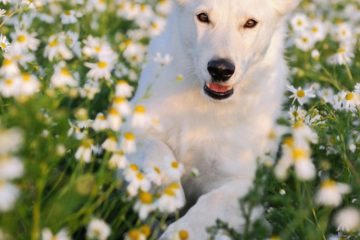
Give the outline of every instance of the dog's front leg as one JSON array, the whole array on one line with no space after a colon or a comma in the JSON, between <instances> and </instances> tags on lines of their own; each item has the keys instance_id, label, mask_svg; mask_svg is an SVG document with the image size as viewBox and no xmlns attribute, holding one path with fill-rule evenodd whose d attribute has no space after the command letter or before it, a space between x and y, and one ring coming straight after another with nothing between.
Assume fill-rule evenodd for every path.
<instances>
[{"instance_id":1,"label":"dog's front leg","mask_svg":"<svg viewBox=\"0 0 360 240\"><path fill-rule=\"evenodd\" d=\"M230 226L241 231L245 221L241 213L238 199L246 195L252 183L248 180L245 181L241 180L234 180L236 181L228 182L221 187L210 192L200 197L196 204L181 218L169 226L160 239L163 240L167 240L174 239L174 236L181 230L187 231L189 235L189 240L205 240L209 238L205 228L213 226L217 219L221 219L230 224ZM253 217L256 215L260 215L261 210L259 209L254 212Z\"/></svg>"}]
</instances>

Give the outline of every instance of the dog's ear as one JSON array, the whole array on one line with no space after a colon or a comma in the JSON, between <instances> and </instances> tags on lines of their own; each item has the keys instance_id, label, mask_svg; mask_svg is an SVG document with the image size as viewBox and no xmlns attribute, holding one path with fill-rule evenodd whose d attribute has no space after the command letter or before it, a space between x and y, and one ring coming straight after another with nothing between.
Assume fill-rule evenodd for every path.
<instances>
[{"instance_id":1,"label":"dog's ear","mask_svg":"<svg viewBox=\"0 0 360 240\"><path fill-rule=\"evenodd\" d=\"M275 8L280 14L284 15L290 12L296 8L299 4L301 0L272 0L273 4L274 4Z\"/></svg>"}]
</instances>

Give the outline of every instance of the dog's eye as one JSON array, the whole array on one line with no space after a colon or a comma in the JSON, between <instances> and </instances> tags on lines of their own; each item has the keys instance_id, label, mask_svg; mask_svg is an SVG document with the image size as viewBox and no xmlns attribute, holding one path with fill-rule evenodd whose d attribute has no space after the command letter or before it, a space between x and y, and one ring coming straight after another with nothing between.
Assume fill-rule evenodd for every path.
<instances>
[{"instance_id":1,"label":"dog's eye","mask_svg":"<svg viewBox=\"0 0 360 240\"><path fill-rule=\"evenodd\" d=\"M200 22L207 23L207 24L211 22L210 21L209 16L205 13L201 13L197 15L197 18Z\"/></svg>"},{"instance_id":2,"label":"dog's eye","mask_svg":"<svg viewBox=\"0 0 360 240\"><path fill-rule=\"evenodd\" d=\"M257 21L253 19L249 19L249 21L248 19L244 26L244 28L253 28L259 23Z\"/></svg>"}]
</instances>

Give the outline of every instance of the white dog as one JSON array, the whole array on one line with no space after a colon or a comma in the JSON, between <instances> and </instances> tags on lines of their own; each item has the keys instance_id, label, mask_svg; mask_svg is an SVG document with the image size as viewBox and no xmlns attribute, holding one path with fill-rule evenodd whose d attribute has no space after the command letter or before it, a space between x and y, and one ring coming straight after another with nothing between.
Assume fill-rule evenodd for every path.
<instances>
[{"instance_id":1,"label":"white dog","mask_svg":"<svg viewBox=\"0 0 360 240\"><path fill-rule=\"evenodd\" d=\"M206 227L214 225L216 219L223 219L236 229L241 229L243 222L237 200L247 193L252 184L256 168L256 158L262 155L267 145L267 137L275 120L279 113L288 71L283 55L285 28L285 16L298 4L296 0L176 0L168 20L166 30L150 43L148 62L143 71L137 92L133 102L140 102L145 105L150 113L159 116L163 129L160 133L153 130L144 131L138 152L143 166L154 164L164 166L169 156L183 164L188 172L195 167L200 171L197 178L187 176L180 179L188 202L192 205L184 216L169 226L161 239L170 239L177 230L186 229L189 233L189 239L194 240L207 239ZM173 58L171 63L163 67L152 60L157 52L170 54ZM181 82L175 80L178 74L183 74L184 78ZM150 89L151 98L142 99Z\"/></svg>"}]
</instances>

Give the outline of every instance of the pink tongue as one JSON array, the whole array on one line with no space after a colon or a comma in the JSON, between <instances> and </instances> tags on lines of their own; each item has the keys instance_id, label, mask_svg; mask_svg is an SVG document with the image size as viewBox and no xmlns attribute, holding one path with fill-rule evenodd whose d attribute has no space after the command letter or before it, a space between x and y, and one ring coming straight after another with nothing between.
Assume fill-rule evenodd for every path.
<instances>
[{"instance_id":1,"label":"pink tongue","mask_svg":"<svg viewBox=\"0 0 360 240\"><path fill-rule=\"evenodd\" d=\"M216 83L209 83L208 82L207 87L213 91L221 93L228 92L226 91L230 90L230 87L221 85Z\"/></svg>"}]
</instances>

